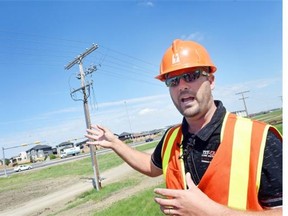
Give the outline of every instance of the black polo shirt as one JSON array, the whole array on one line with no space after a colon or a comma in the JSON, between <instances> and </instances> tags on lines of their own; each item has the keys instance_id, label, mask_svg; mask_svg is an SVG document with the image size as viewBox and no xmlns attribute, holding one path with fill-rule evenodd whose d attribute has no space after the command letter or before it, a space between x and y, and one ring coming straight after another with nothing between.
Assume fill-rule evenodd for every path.
<instances>
[{"instance_id":1,"label":"black polo shirt","mask_svg":"<svg viewBox=\"0 0 288 216\"><path fill-rule=\"evenodd\" d=\"M188 132L188 124L184 117L182 124L183 142L178 144L183 146L183 156L185 167L185 171L191 173L192 179L197 186L215 154L220 144L220 136L222 124L226 113L226 110L221 101L214 101L217 108L210 122L196 134L192 134ZM267 137L262 170L260 187L258 195L259 201L263 207L273 207L282 205L282 141L277 138L275 134L269 131ZM151 159L154 165L161 169L162 167L161 148L162 149L164 135L159 143L156 147L152 155Z\"/></svg>"}]
</instances>

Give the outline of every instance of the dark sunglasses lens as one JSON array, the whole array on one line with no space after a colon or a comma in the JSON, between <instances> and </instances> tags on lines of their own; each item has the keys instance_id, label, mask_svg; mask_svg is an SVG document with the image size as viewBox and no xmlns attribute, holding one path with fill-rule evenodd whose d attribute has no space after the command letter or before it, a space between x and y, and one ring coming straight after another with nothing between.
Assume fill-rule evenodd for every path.
<instances>
[{"instance_id":1,"label":"dark sunglasses lens","mask_svg":"<svg viewBox=\"0 0 288 216\"><path fill-rule=\"evenodd\" d=\"M200 76L200 71L194 71L196 72L184 74L183 77L186 82L192 82L199 78Z\"/></svg>"},{"instance_id":2,"label":"dark sunglasses lens","mask_svg":"<svg viewBox=\"0 0 288 216\"><path fill-rule=\"evenodd\" d=\"M193 81L193 74L192 73L188 73L183 75L183 80L184 78L185 82L189 82Z\"/></svg>"},{"instance_id":3,"label":"dark sunglasses lens","mask_svg":"<svg viewBox=\"0 0 288 216\"><path fill-rule=\"evenodd\" d=\"M174 78L170 78L166 79L165 84L166 82L167 87L173 87L178 85L179 81L179 77L172 77Z\"/></svg>"}]
</instances>

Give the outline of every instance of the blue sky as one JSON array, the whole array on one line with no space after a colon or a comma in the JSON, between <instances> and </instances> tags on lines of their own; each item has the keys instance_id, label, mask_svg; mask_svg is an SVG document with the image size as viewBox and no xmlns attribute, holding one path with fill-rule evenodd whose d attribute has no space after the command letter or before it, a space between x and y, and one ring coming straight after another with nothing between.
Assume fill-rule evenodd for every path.
<instances>
[{"instance_id":1,"label":"blue sky","mask_svg":"<svg viewBox=\"0 0 288 216\"><path fill-rule=\"evenodd\" d=\"M85 121L82 101L73 101L69 92L80 87L80 81L76 78L79 68L77 64L68 71L63 67L95 43L100 47L84 59L83 64L86 69L93 64L97 67L97 71L86 77L86 81L93 81L93 88L90 92L89 104L92 123L105 125L117 134L126 131L139 132L163 127L180 122L181 118L171 101L168 91L164 84L154 79L158 72L162 56L173 40L177 38L197 41L205 46L218 69L216 73L216 86L213 98L221 100L229 111L244 110L243 102L236 93L243 91L250 91L245 94L248 113L282 107L282 0L258 1L194 1L39 1L0 1L0 71L1 79L0 146L6 148L40 140L45 144L53 146L67 140L84 137L85 131ZM29 148L22 147L5 152L9 157ZM83 97L78 93L77 99Z\"/></svg>"}]
</instances>

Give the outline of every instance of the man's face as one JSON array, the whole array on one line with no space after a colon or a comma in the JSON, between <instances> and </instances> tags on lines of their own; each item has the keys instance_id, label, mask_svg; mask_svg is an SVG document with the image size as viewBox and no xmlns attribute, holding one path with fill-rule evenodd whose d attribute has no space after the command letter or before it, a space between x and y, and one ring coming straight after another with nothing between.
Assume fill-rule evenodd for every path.
<instances>
[{"instance_id":1,"label":"man's face","mask_svg":"<svg viewBox=\"0 0 288 216\"><path fill-rule=\"evenodd\" d=\"M189 82L185 81L184 78L180 78L178 85L169 87L171 97L174 104L178 110L184 117L189 118L196 118L198 119L204 116L212 105L213 103L212 90L214 86L214 76L210 74L207 76L200 74L199 78ZM203 68L195 68L188 72L194 72L203 70ZM172 75L167 77L170 78L174 76Z\"/></svg>"}]
</instances>

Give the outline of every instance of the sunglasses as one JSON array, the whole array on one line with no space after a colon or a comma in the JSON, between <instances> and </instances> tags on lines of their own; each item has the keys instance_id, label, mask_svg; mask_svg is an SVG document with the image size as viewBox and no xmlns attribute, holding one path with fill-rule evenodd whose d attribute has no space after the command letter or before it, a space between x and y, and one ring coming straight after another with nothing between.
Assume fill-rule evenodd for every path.
<instances>
[{"instance_id":1,"label":"sunglasses","mask_svg":"<svg viewBox=\"0 0 288 216\"><path fill-rule=\"evenodd\" d=\"M196 80L201 76L199 75L207 76L208 78L209 74L209 73L205 71L199 70L195 70L197 71L190 72L169 78L168 77L165 81L167 87L176 87L179 83L181 78L182 78L188 83L192 82Z\"/></svg>"}]
</instances>

